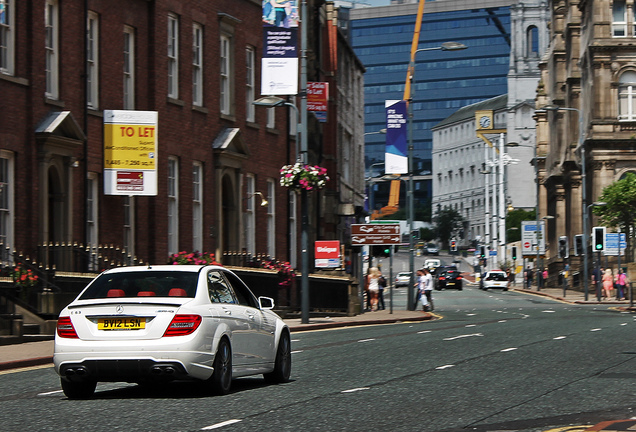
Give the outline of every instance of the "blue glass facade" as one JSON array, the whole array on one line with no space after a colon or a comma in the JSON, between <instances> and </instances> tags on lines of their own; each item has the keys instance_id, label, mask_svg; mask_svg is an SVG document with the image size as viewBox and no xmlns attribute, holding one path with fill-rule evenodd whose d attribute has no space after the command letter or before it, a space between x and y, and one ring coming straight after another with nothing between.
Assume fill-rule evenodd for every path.
<instances>
[{"instance_id":1,"label":"blue glass facade","mask_svg":"<svg viewBox=\"0 0 636 432\"><path fill-rule=\"evenodd\" d=\"M510 12L508 7L480 9L476 0L475 8L467 10L427 13L425 8L418 49L437 47L444 42L453 41L465 44L468 48L461 51L444 51L438 50L424 51L417 54L412 93L413 121L414 175L431 173L432 135L430 129L461 107L507 93L507 76L509 65ZM357 55L365 66L365 133L375 132L385 127L385 100L401 100L404 96L404 91L416 16L408 15L358 19L353 16L350 24L352 45ZM365 135L365 167L384 162L384 134ZM431 197L431 181L416 185L416 200L424 201Z\"/></svg>"}]
</instances>

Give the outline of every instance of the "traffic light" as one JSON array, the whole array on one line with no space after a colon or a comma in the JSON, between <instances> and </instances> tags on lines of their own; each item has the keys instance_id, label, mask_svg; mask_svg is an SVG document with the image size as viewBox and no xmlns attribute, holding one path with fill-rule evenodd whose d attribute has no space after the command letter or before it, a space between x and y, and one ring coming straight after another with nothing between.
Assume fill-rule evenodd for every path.
<instances>
[{"instance_id":1,"label":"traffic light","mask_svg":"<svg viewBox=\"0 0 636 432\"><path fill-rule=\"evenodd\" d=\"M568 237L566 236L560 236L558 242L558 254L559 258L565 259L569 257L569 244Z\"/></svg>"},{"instance_id":2,"label":"traffic light","mask_svg":"<svg viewBox=\"0 0 636 432\"><path fill-rule=\"evenodd\" d=\"M511 255L513 260L516 260L517 258L517 248L516 246L512 246L512 250Z\"/></svg>"},{"instance_id":3,"label":"traffic light","mask_svg":"<svg viewBox=\"0 0 636 432\"><path fill-rule=\"evenodd\" d=\"M456 250L457 252L457 245L455 240L451 240L451 251L455 252Z\"/></svg>"},{"instance_id":4,"label":"traffic light","mask_svg":"<svg viewBox=\"0 0 636 432\"><path fill-rule=\"evenodd\" d=\"M583 255L583 234L579 234L574 236L574 255L577 256Z\"/></svg>"},{"instance_id":5,"label":"traffic light","mask_svg":"<svg viewBox=\"0 0 636 432\"><path fill-rule=\"evenodd\" d=\"M383 256L386 257L387 257L391 255L391 247L389 246L384 246L383 251Z\"/></svg>"},{"instance_id":6,"label":"traffic light","mask_svg":"<svg viewBox=\"0 0 636 432\"><path fill-rule=\"evenodd\" d=\"M485 258L486 257L485 246L480 246L480 256L481 258Z\"/></svg>"},{"instance_id":7,"label":"traffic light","mask_svg":"<svg viewBox=\"0 0 636 432\"><path fill-rule=\"evenodd\" d=\"M593 227L593 250L599 252L604 250L605 242L606 227Z\"/></svg>"},{"instance_id":8,"label":"traffic light","mask_svg":"<svg viewBox=\"0 0 636 432\"><path fill-rule=\"evenodd\" d=\"M419 240L420 238L420 230L418 229L416 230L412 230L411 235L412 233L412 238L415 240Z\"/></svg>"}]
</instances>

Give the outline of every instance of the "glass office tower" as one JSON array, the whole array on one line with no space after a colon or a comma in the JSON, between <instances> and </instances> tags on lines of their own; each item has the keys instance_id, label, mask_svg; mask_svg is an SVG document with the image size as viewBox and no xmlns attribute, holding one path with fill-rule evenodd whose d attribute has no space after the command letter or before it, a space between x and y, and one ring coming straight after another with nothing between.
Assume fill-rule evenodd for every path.
<instances>
[{"instance_id":1,"label":"glass office tower","mask_svg":"<svg viewBox=\"0 0 636 432\"><path fill-rule=\"evenodd\" d=\"M443 42L456 41L469 47L461 51L430 50L417 53L412 88L414 165L416 207L431 199L432 187L430 176L435 174L432 165L432 127L462 107L506 93L510 51L510 5L516 1L490 0L461 1L451 0L428 1L425 5L418 49L439 47ZM368 177L381 175L385 149L385 135L375 133L386 127L385 100L403 100L407 72L418 6L416 2L382 7L351 9L350 14L350 39L355 52L366 68L365 81L365 164ZM374 182L376 208L386 205L387 184ZM405 193L401 192L401 207L404 202Z\"/></svg>"}]
</instances>

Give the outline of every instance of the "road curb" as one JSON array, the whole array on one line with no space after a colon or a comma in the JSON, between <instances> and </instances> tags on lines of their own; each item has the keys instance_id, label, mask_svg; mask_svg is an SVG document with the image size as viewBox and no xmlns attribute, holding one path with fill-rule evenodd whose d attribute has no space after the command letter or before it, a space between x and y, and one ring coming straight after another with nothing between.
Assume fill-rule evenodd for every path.
<instances>
[{"instance_id":1,"label":"road curb","mask_svg":"<svg viewBox=\"0 0 636 432\"><path fill-rule=\"evenodd\" d=\"M30 367L44 365L53 363L53 356L45 356L47 357L42 357L12 361L8 362L0 363L0 371Z\"/></svg>"}]
</instances>

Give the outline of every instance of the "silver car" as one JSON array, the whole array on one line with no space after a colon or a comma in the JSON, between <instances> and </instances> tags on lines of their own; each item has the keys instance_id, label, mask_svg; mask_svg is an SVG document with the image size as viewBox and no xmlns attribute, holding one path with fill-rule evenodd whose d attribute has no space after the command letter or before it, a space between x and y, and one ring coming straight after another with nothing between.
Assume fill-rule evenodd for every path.
<instances>
[{"instance_id":1,"label":"silver car","mask_svg":"<svg viewBox=\"0 0 636 432\"><path fill-rule=\"evenodd\" d=\"M106 271L94 279L60 314L55 338L54 357L55 370L60 375L62 389L69 399L84 399L93 396L97 382L115 382L158 383L175 380L188 380L206 383L217 394L229 393L233 377L263 374L268 381L280 383L289 381L291 370L291 342L289 328L273 310L273 300L266 297L256 298L236 274L220 266L166 265L141 267L124 267Z\"/></svg>"},{"instance_id":2,"label":"silver car","mask_svg":"<svg viewBox=\"0 0 636 432\"><path fill-rule=\"evenodd\" d=\"M410 282L410 280L411 272L400 272L396 275L395 280L395 287L401 287L408 286Z\"/></svg>"}]
</instances>

